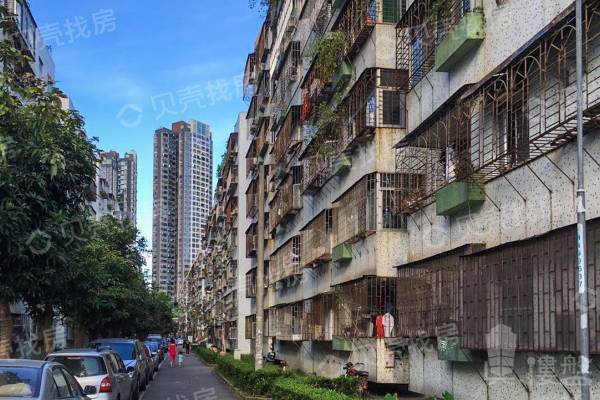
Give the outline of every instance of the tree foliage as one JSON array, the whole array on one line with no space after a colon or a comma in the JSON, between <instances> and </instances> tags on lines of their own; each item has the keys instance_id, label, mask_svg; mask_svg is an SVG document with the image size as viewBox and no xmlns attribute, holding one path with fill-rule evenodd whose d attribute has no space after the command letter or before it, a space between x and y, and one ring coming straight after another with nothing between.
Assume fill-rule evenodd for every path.
<instances>
[{"instance_id":1,"label":"tree foliage","mask_svg":"<svg viewBox=\"0 0 600 400\"><path fill-rule=\"evenodd\" d=\"M70 254L81 246L87 235L87 215L85 207L96 172L95 147L83 134L83 120L76 111L64 110L61 105L61 91L29 73L29 59L12 47L8 39L0 44L0 62L3 68L0 78L0 254L0 297L6 301L25 300L33 316L50 315L68 294L66 285L76 271L69 269ZM11 18L6 17L6 9L0 9L0 27L9 39L16 29Z\"/></svg>"},{"instance_id":2,"label":"tree foliage","mask_svg":"<svg viewBox=\"0 0 600 400\"><path fill-rule=\"evenodd\" d=\"M28 58L12 46L11 38L16 32L16 26L4 7L0 7L0 29L8 39L0 43L0 166L0 303L6 306L7 302L24 301L31 315L39 321L50 321L57 315L73 319L95 336L106 334L143 335L151 331L167 331L173 328L171 302L166 296L146 287L141 270L146 244L130 221L120 222L111 217L98 222L91 220L87 207L88 200L93 200L96 171L96 150L93 142L85 136L83 119L76 111L63 109L61 100L64 95L52 85L36 78L31 72Z\"/></svg>"},{"instance_id":3,"label":"tree foliage","mask_svg":"<svg viewBox=\"0 0 600 400\"><path fill-rule=\"evenodd\" d=\"M72 303L64 310L64 314L71 317L83 325L92 337L111 336L144 336L151 332L167 332L173 330L173 318L170 299L164 294L149 288L144 281L141 269L144 264L143 253L147 249L144 239L138 239L138 231L128 220L120 221L108 216L95 224L94 233L89 241L75 256L73 261L78 267L79 274L73 286L79 289L77 294L72 297Z\"/></svg>"}]
</instances>

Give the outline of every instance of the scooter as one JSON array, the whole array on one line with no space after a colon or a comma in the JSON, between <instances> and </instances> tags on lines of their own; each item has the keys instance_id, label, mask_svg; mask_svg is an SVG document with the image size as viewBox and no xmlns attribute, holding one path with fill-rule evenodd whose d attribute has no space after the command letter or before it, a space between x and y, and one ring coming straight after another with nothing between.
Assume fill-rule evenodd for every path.
<instances>
[{"instance_id":1,"label":"scooter","mask_svg":"<svg viewBox=\"0 0 600 400\"><path fill-rule=\"evenodd\" d=\"M352 362L348 362L343 368L346 372L346 377L357 377L359 381L359 391L362 398L365 398L368 392L368 382L369 372L362 370L358 370L356 367L360 365L364 365L364 363L359 363L353 364Z\"/></svg>"}]
</instances>

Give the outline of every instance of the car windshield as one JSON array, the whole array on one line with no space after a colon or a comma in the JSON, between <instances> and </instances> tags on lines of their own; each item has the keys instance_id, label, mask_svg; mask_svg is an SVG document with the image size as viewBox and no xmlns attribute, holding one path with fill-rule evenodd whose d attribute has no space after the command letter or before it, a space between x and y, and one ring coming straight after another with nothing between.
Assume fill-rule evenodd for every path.
<instances>
[{"instance_id":1,"label":"car windshield","mask_svg":"<svg viewBox=\"0 0 600 400\"><path fill-rule=\"evenodd\" d=\"M102 375L106 375L106 371L104 363L101 357L93 356L68 356L54 356L48 357L48 360L59 363L64 365L70 373L76 377L85 377Z\"/></svg>"},{"instance_id":2,"label":"car windshield","mask_svg":"<svg viewBox=\"0 0 600 400\"><path fill-rule=\"evenodd\" d=\"M41 369L37 368L23 367L0 367L0 397L37 397L39 392Z\"/></svg>"},{"instance_id":3,"label":"car windshield","mask_svg":"<svg viewBox=\"0 0 600 400\"><path fill-rule=\"evenodd\" d=\"M135 353L135 348L134 343L122 342L102 342L100 343L96 343L95 348L99 350L102 349L110 349L116 352L120 355L123 360L133 360L136 358Z\"/></svg>"},{"instance_id":4,"label":"car windshield","mask_svg":"<svg viewBox=\"0 0 600 400\"><path fill-rule=\"evenodd\" d=\"M146 344L146 346L153 352L159 351L158 350L159 346L158 343L149 341L148 341L144 343Z\"/></svg>"}]
</instances>

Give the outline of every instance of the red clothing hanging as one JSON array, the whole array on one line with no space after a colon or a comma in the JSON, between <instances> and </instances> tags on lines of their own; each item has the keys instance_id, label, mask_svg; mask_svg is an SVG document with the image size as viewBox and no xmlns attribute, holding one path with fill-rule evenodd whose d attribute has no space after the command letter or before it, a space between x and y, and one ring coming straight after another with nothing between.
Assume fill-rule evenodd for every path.
<instances>
[{"instance_id":1,"label":"red clothing hanging","mask_svg":"<svg viewBox=\"0 0 600 400\"><path fill-rule=\"evenodd\" d=\"M384 336L384 332L383 319L382 315L377 315L376 318L376 325L377 337L379 338L383 338Z\"/></svg>"}]
</instances>

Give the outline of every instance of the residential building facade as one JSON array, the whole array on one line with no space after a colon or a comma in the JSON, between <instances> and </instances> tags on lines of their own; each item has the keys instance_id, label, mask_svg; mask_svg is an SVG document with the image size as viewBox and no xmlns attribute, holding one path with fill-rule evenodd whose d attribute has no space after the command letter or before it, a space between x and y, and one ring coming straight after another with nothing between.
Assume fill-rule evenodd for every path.
<instances>
[{"instance_id":1,"label":"residential building facade","mask_svg":"<svg viewBox=\"0 0 600 400\"><path fill-rule=\"evenodd\" d=\"M559 399L579 396L577 267L576 230L576 162L575 1L419 0L283 0L272 2L245 68L244 95L249 102L247 117L249 142L245 157L247 186L238 204L246 204L246 247L236 253L250 259L246 288L250 298L250 314L243 316L245 337L254 348L256 311L252 298L259 289L265 293L263 352L273 351L291 367L331 377L341 375L346 362L361 362L372 383L405 385L414 392L440 397L446 390L461 399ZM600 1L584 1L584 146L587 198L589 291L597 292L600 209L600 141L597 134L600 118ZM195 278L205 312L217 303L211 292L226 275L202 266L219 252L205 246ZM265 288L255 286L256 244L259 236L265 238ZM598 340L591 340L592 398L600 396ZM198 313L200 331L214 341L220 336L209 329L218 322L219 311ZM590 338L597 338L599 311L594 297L590 311ZM267 188L259 188L256 165L266 164ZM266 213L266 232L258 236L256 220L257 213ZM257 192L267 193L263 210L257 202ZM215 210L226 207L225 199L216 198ZM242 327L238 309L236 329Z\"/></svg>"},{"instance_id":2,"label":"residential building facade","mask_svg":"<svg viewBox=\"0 0 600 400\"><path fill-rule=\"evenodd\" d=\"M108 151L100 151L98 155L98 171L96 179L96 199L92 208L95 214L95 218L99 220L108 215L112 216L118 219L129 219L135 226L136 222L137 196L137 157L136 152L132 150L121 157L118 152L112 150Z\"/></svg>"},{"instance_id":3,"label":"residential building facade","mask_svg":"<svg viewBox=\"0 0 600 400\"><path fill-rule=\"evenodd\" d=\"M184 287L184 278L190 270L193 261L201 248L203 234L208 217L211 204L212 180L212 140L210 127L194 120L188 122L180 121L173 124L171 129L161 128L155 132L154 141L153 264L153 285L168 293L175 301Z\"/></svg>"},{"instance_id":4,"label":"residential building facade","mask_svg":"<svg viewBox=\"0 0 600 400\"><path fill-rule=\"evenodd\" d=\"M245 114L241 113L238 118L234 132L229 135L226 150L218 170L219 177L215 196L215 200L206 229L204 246L186 279L187 289L187 332L198 337L208 338L222 347L237 354L247 354L251 352L250 340L245 337L244 325L246 316L251 314L251 301L248 291L246 276L252 267L245 251L247 245L245 233L250 225L246 218L246 205L244 198L248 180L245 159L245 155L250 143L250 138Z\"/></svg>"}]
</instances>

